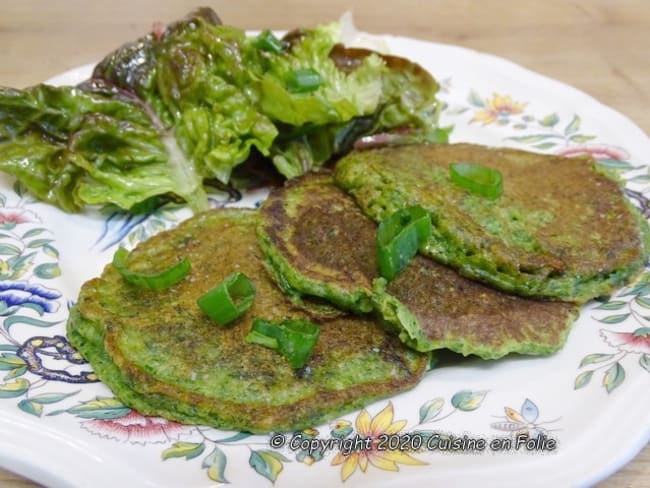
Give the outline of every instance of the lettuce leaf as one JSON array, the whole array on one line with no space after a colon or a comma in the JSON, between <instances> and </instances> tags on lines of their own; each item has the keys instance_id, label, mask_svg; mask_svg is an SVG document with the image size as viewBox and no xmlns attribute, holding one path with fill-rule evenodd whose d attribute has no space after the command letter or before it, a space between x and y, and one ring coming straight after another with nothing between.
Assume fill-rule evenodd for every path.
<instances>
[{"instance_id":1,"label":"lettuce leaf","mask_svg":"<svg viewBox=\"0 0 650 488\"><path fill-rule=\"evenodd\" d=\"M355 139L396 130L399 132L383 139L392 143L447 142L449 129L439 129L438 118L441 105L436 98L439 86L433 77L417 64L400 57L381 55L365 49L346 48L340 44L335 44L334 28L330 26L300 34L287 59L281 59L273 70L265 75L262 84L262 108L271 117L284 123L302 127L301 131L287 131L278 138L271 149L273 161L278 171L288 178L295 177L320 166L351 149ZM281 81L291 69L303 69L308 67L317 70L325 82L316 92L308 94L292 94Z\"/></svg>"},{"instance_id":2,"label":"lettuce leaf","mask_svg":"<svg viewBox=\"0 0 650 488\"><path fill-rule=\"evenodd\" d=\"M378 55L367 56L353 72L347 73L339 69L329 55L340 35L338 24L331 24L305 33L298 42L293 45L289 51L273 58L261 82L260 109L273 120L295 126L301 126L307 124L324 125L345 123L354 118L373 114L377 108L382 96L382 76L385 69L384 64ZM309 93L293 93L288 89L286 81L290 74L301 69L314 69L321 77L324 83L316 90Z\"/></svg>"},{"instance_id":3,"label":"lettuce leaf","mask_svg":"<svg viewBox=\"0 0 650 488\"><path fill-rule=\"evenodd\" d=\"M162 132L155 128L146 112L137 105L96 93L91 93L72 87L57 87L39 85L23 91L0 89L0 120L11 120L3 125L0 143L0 169L13 175L39 199L54 204L67 211L77 211L87 204L113 203L126 209L155 195L174 193L188 202L197 210L206 208L202 179L185 169L180 180L175 161L171 157Z\"/></svg>"},{"instance_id":4,"label":"lettuce leaf","mask_svg":"<svg viewBox=\"0 0 650 488\"><path fill-rule=\"evenodd\" d=\"M165 126L171 128L182 152L194 165L198 174L205 178L215 178L224 183L228 183L233 169L247 159L253 147L266 156L278 132L271 120L256 107L256 81L262 74L264 60L243 31L232 27L215 24L215 17L203 8L183 20L169 26L159 39L149 34L134 44L130 44L110 55L95 68L93 76L115 84L142 99L151 106ZM133 71L134 77L125 76Z\"/></svg>"},{"instance_id":5,"label":"lettuce leaf","mask_svg":"<svg viewBox=\"0 0 650 488\"><path fill-rule=\"evenodd\" d=\"M186 201L195 211L208 207L204 182L231 184L235 168L262 157L287 179L315 169L351 149L356 140L376 136L371 140L404 143L445 140L447 131L438 128L437 84L430 74L409 60L340 46L341 28L337 23L291 33L281 40L249 36L240 29L222 25L213 10L201 8L181 20L124 45L104 58L94 69L91 79L76 87L38 86L24 90L0 89L0 169L15 175L36 197L72 212L89 205L114 204L126 210L155 196L172 194ZM318 82L299 90L291 81L303 72L314 73ZM238 168L238 181L245 181Z\"/></svg>"}]
</instances>

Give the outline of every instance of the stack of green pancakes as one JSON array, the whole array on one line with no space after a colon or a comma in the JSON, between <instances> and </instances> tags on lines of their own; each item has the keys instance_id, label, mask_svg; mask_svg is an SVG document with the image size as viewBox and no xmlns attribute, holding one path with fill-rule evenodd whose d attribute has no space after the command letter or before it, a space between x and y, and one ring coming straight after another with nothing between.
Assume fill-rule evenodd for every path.
<instances>
[{"instance_id":1,"label":"stack of green pancakes","mask_svg":"<svg viewBox=\"0 0 650 488\"><path fill-rule=\"evenodd\" d=\"M220 209L202 213L136 247L127 258L129 270L146 273L167 267L186 257L193 265L188 277L163 290L140 289L125 281L113 265L108 265L100 277L85 283L68 322L69 341L89 360L98 375L123 402L144 414L158 415L178 421L253 432L290 431L318 424L415 386L426 371L432 351L445 349L490 360L509 354L550 354L563 346L581 302L610 292L642 270L648 256L647 224L625 200L617 184L598 172L590 158L570 159L468 145L421 145L356 151L339 161L334 173L311 173L273 190L259 210ZM419 204L431 214L434 232L415 258L391 282L379 276L376 245L377 223L397 210ZM320 326L320 336L306 364L296 370L275 350L245 341L254 320L308 319ZM199 297L237 271L249 277L257 291L252 307L234 323L221 327L210 320L196 304ZM445 167L456 160L470 160L496 168L503 174L504 192L497 200L483 198L449 183Z\"/></svg>"},{"instance_id":2,"label":"stack of green pancakes","mask_svg":"<svg viewBox=\"0 0 650 488\"><path fill-rule=\"evenodd\" d=\"M337 162L334 174L312 174L289 182L282 188L274 190L262 208L258 237L269 268L278 285L299 305L307 296L325 299L336 307L358 313L371 313L389 330L395 331L406 345L423 352L443 349L494 360L510 353L543 355L561 349L582 302L610 293L643 270L650 249L648 223L626 200L617 182L600 172L593 158L570 158L468 144L425 144L354 151ZM377 259L377 224L396 212L415 205L423 207L431 216L432 232L418 254L396 278L390 281L380 277ZM503 193L497 198L487 198L451 182L449 164L466 161L498 171L503 178Z\"/></svg>"}]
</instances>

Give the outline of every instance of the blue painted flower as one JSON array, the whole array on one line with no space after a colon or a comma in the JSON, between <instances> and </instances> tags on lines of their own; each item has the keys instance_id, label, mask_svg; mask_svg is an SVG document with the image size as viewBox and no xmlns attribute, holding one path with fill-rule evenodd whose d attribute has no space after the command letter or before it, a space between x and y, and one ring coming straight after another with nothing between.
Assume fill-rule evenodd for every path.
<instances>
[{"instance_id":1,"label":"blue painted flower","mask_svg":"<svg viewBox=\"0 0 650 488\"><path fill-rule=\"evenodd\" d=\"M45 287L37 284L33 284L23 281L0 281L0 315L8 315L15 312L20 307L26 306L35 309L41 314L46 312L50 313L58 310L59 304L55 301L61 297L61 293L56 290Z\"/></svg>"}]
</instances>

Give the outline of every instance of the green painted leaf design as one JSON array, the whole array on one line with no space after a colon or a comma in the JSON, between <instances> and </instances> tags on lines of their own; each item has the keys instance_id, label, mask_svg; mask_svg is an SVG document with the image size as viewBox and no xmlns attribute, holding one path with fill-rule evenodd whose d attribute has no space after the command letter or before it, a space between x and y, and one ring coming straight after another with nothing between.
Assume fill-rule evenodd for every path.
<instances>
[{"instance_id":1,"label":"green painted leaf design","mask_svg":"<svg viewBox=\"0 0 650 488\"><path fill-rule=\"evenodd\" d=\"M18 408L24 412L41 418L43 411L43 406L35 402L26 399L22 399L18 404Z\"/></svg>"},{"instance_id":2,"label":"green painted leaf design","mask_svg":"<svg viewBox=\"0 0 650 488\"><path fill-rule=\"evenodd\" d=\"M205 449L205 443L175 442L170 448L166 449L162 452L162 461L172 458L179 458L183 457L187 460L190 460L202 454Z\"/></svg>"},{"instance_id":3,"label":"green painted leaf design","mask_svg":"<svg viewBox=\"0 0 650 488\"><path fill-rule=\"evenodd\" d=\"M635 298L635 302L639 305L645 308L650 308L650 297L638 296Z\"/></svg>"},{"instance_id":4,"label":"green painted leaf design","mask_svg":"<svg viewBox=\"0 0 650 488\"><path fill-rule=\"evenodd\" d=\"M559 118L556 113L552 113L539 120L540 125L547 127L552 127L556 125L559 121Z\"/></svg>"},{"instance_id":5,"label":"green painted leaf design","mask_svg":"<svg viewBox=\"0 0 650 488\"><path fill-rule=\"evenodd\" d=\"M630 288L626 289L620 296L635 296L646 295L650 294L650 284L646 283L639 283Z\"/></svg>"},{"instance_id":6,"label":"green painted leaf design","mask_svg":"<svg viewBox=\"0 0 650 488\"><path fill-rule=\"evenodd\" d=\"M5 195L0 193L0 206L4 207L6 203L6 199Z\"/></svg>"},{"instance_id":7,"label":"green painted leaf design","mask_svg":"<svg viewBox=\"0 0 650 488\"><path fill-rule=\"evenodd\" d=\"M29 230L23 234L22 238L25 239L37 236L48 230L44 228L37 228Z\"/></svg>"},{"instance_id":8,"label":"green painted leaf design","mask_svg":"<svg viewBox=\"0 0 650 488\"><path fill-rule=\"evenodd\" d=\"M345 438L352 433L354 429L350 424L346 422L347 423L339 423L336 427L330 431L332 437L341 438Z\"/></svg>"},{"instance_id":9,"label":"green painted leaf design","mask_svg":"<svg viewBox=\"0 0 650 488\"><path fill-rule=\"evenodd\" d=\"M413 436L414 435L421 436L424 441L428 441L435 434L439 434L440 436L440 432L435 430L416 430L412 431Z\"/></svg>"},{"instance_id":10,"label":"green painted leaf design","mask_svg":"<svg viewBox=\"0 0 650 488\"><path fill-rule=\"evenodd\" d=\"M641 283L646 283L646 284L650 282L650 273L646 272L645 272L638 278L638 282Z\"/></svg>"},{"instance_id":11,"label":"green painted leaf design","mask_svg":"<svg viewBox=\"0 0 650 488\"><path fill-rule=\"evenodd\" d=\"M1 344L0 347L0 351L17 351L19 347L15 345L11 344Z\"/></svg>"},{"instance_id":12,"label":"green painted leaf design","mask_svg":"<svg viewBox=\"0 0 650 488\"><path fill-rule=\"evenodd\" d=\"M289 460L285 457L277 452L268 450L259 450L257 451L252 451L249 460L249 465L258 473L274 483L283 469L283 461L288 462Z\"/></svg>"},{"instance_id":13,"label":"green painted leaf design","mask_svg":"<svg viewBox=\"0 0 650 488\"><path fill-rule=\"evenodd\" d=\"M543 143L537 144L533 146L535 148L541 150L546 150L554 147L558 144L554 142L545 142Z\"/></svg>"},{"instance_id":14,"label":"green painted leaf design","mask_svg":"<svg viewBox=\"0 0 650 488\"><path fill-rule=\"evenodd\" d=\"M585 356L580 363L580 368L590 364L595 364L607 361L615 356L614 354L590 354Z\"/></svg>"},{"instance_id":15,"label":"green painted leaf design","mask_svg":"<svg viewBox=\"0 0 650 488\"><path fill-rule=\"evenodd\" d=\"M570 137L570 140L577 143L585 143L592 140L596 138L596 136L593 136L581 134L575 134Z\"/></svg>"},{"instance_id":16,"label":"green painted leaf design","mask_svg":"<svg viewBox=\"0 0 650 488\"><path fill-rule=\"evenodd\" d=\"M182 207L176 207L171 204L169 204L163 207L162 207L153 213L155 214L164 221L173 222L177 221L178 219L177 215L174 212Z\"/></svg>"},{"instance_id":17,"label":"green painted leaf design","mask_svg":"<svg viewBox=\"0 0 650 488\"><path fill-rule=\"evenodd\" d=\"M617 324L622 322L626 320L630 315L630 313L625 313L623 314L611 315L601 319L597 319L599 322L607 324Z\"/></svg>"},{"instance_id":18,"label":"green painted leaf design","mask_svg":"<svg viewBox=\"0 0 650 488\"><path fill-rule=\"evenodd\" d=\"M546 140L550 138L556 138L561 137L553 134L552 134L534 134L536 135L516 136L508 137L507 139L522 143L528 144L532 144L541 142Z\"/></svg>"},{"instance_id":19,"label":"green painted leaf design","mask_svg":"<svg viewBox=\"0 0 650 488\"><path fill-rule=\"evenodd\" d=\"M238 433L233 435L229 437L215 441L215 442L222 443L230 443L239 441L247 438L252 436L253 434L245 432L240 432Z\"/></svg>"},{"instance_id":20,"label":"green painted leaf design","mask_svg":"<svg viewBox=\"0 0 650 488\"><path fill-rule=\"evenodd\" d=\"M597 165L602 166L606 168L613 169L625 170L638 169L638 166L633 166L630 162L613 159L601 159L597 161Z\"/></svg>"},{"instance_id":21,"label":"green painted leaf design","mask_svg":"<svg viewBox=\"0 0 650 488\"><path fill-rule=\"evenodd\" d=\"M78 390L70 393L45 393L37 395L29 396L31 401L41 405L46 404L53 404L75 395L77 394L82 390Z\"/></svg>"},{"instance_id":22,"label":"green painted leaf design","mask_svg":"<svg viewBox=\"0 0 650 488\"><path fill-rule=\"evenodd\" d=\"M576 390L585 387L590 381L593 375L593 371L591 369L590 371L586 371L578 375L575 380L574 385L574 389Z\"/></svg>"},{"instance_id":23,"label":"green painted leaf design","mask_svg":"<svg viewBox=\"0 0 650 488\"><path fill-rule=\"evenodd\" d=\"M430 421L434 418L439 415L441 411L444 404L444 398L435 398L424 403L420 408L419 412L420 424L425 423Z\"/></svg>"},{"instance_id":24,"label":"green painted leaf design","mask_svg":"<svg viewBox=\"0 0 650 488\"><path fill-rule=\"evenodd\" d=\"M17 195L21 198L23 197L24 193L26 190L24 186L19 182L21 181L16 180L12 186L12 188Z\"/></svg>"},{"instance_id":25,"label":"green painted leaf design","mask_svg":"<svg viewBox=\"0 0 650 488\"><path fill-rule=\"evenodd\" d=\"M638 175L631 178L627 180L627 181L631 183L641 183L643 184L650 183L650 175Z\"/></svg>"},{"instance_id":26,"label":"green painted leaf design","mask_svg":"<svg viewBox=\"0 0 650 488\"><path fill-rule=\"evenodd\" d=\"M573 134L579 130L581 125L581 119L578 115L574 115L572 121L568 124L564 130L564 134L568 136L569 135Z\"/></svg>"},{"instance_id":27,"label":"green painted leaf design","mask_svg":"<svg viewBox=\"0 0 650 488\"><path fill-rule=\"evenodd\" d=\"M609 301L603 303L597 307L595 307L595 310L603 310L614 311L619 310L623 308L627 305L627 302L623 301Z\"/></svg>"},{"instance_id":28,"label":"green painted leaf design","mask_svg":"<svg viewBox=\"0 0 650 488\"><path fill-rule=\"evenodd\" d=\"M640 358L639 359L639 363L641 366L643 368L649 372L650 372L650 354L642 354Z\"/></svg>"},{"instance_id":29,"label":"green painted leaf design","mask_svg":"<svg viewBox=\"0 0 650 488\"><path fill-rule=\"evenodd\" d=\"M23 367L19 367L12 370L2 379L6 382L7 381L15 378L21 376L26 373L27 369L27 365Z\"/></svg>"},{"instance_id":30,"label":"green painted leaf design","mask_svg":"<svg viewBox=\"0 0 650 488\"><path fill-rule=\"evenodd\" d=\"M454 407L462 411L473 411L480 407L481 404L487 393L487 391L477 391L463 390L453 395L451 402Z\"/></svg>"},{"instance_id":31,"label":"green painted leaf design","mask_svg":"<svg viewBox=\"0 0 650 488\"><path fill-rule=\"evenodd\" d=\"M14 256L8 259L6 263L10 271L7 278L11 279L15 279L21 277L28 269L31 265L33 260L36 253L29 253L19 256Z\"/></svg>"},{"instance_id":32,"label":"green painted leaf design","mask_svg":"<svg viewBox=\"0 0 650 488\"><path fill-rule=\"evenodd\" d=\"M17 256L21 254L22 250L18 247L12 244L7 243L4 243L0 244L0 255L6 255Z\"/></svg>"},{"instance_id":33,"label":"green painted leaf design","mask_svg":"<svg viewBox=\"0 0 650 488\"><path fill-rule=\"evenodd\" d=\"M164 230L166 227L165 223L162 220L154 218L147 221L147 227L151 234L156 233L159 231Z\"/></svg>"},{"instance_id":34,"label":"green painted leaf design","mask_svg":"<svg viewBox=\"0 0 650 488\"><path fill-rule=\"evenodd\" d=\"M141 226L129 234L128 239L129 244L134 245L139 242L143 241L147 239L147 235L143 226Z\"/></svg>"},{"instance_id":35,"label":"green painted leaf design","mask_svg":"<svg viewBox=\"0 0 650 488\"><path fill-rule=\"evenodd\" d=\"M33 303L25 303L20 306L20 307L24 309L26 308L27 309L35 311L37 313L42 316L43 315L45 311L43 307L41 305Z\"/></svg>"},{"instance_id":36,"label":"green painted leaf design","mask_svg":"<svg viewBox=\"0 0 650 488\"><path fill-rule=\"evenodd\" d=\"M202 465L203 468L207 469L207 475L212 480L219 483L229 483L225 477L225 471L227 463L227 458L223 451L216 446L213 451L203 460Z\"/></svg>"},{"instance_id":37,"label":"green painted leaf design","mask_svg":"<svg viewBox=\"0 0 650 488\"><path fill-rule=\"evenodd\" d=\"M48 244L54 241L53 239L36 239L28 243L26 247L31 248L38 248Z\"/></svg>"},{"instance_id":38,"label":"green painted leaf design","mask_svg":"<svg viewBox=\"0 0 650 488\"><path fill-rule=\"evenodd\" d=\"M67 410L68 412L77 416L78 417L88 419L113 419L120 418L128 414L132 410L125 406L118 400L112 397L97 397L93 400L84 402Z\"/></svg>"},{"instance_id":39,"label":"green painted leaf design","mask_svg":"<svg viewBox=\"0 0 650 488\"><path fill-rule=\"evenodd\" d=\"M628 182L645 184L650 182L650 175L638 175L634 177L627 180L630 181Z\"/></svg>"},{"instance_id":40,"label":"green painted leaf design","mask_svg":"<svg viewBox=\"0 0 650 488\"><path fill-rule=\"evenodd\" d=\"M18 378L14 381L0 385L0 398L13 398L21 396L29 389L30 383L26 379L22 378Z\"/></svg>"},{"instance_id":41,"label":"green painted leaf design","mask_svg":"<svg viewBox=\"0 0 650 488\"><path fill-rule=\"evenodd\" d=\"M615 362L606 372L603 379L603 385L606 389L608 393L610 393L622 384L625 378L625 370L619 362Z\"/></svg>"},{"instance_id":42,"label":"green painted leaf design","mask_svg":"<svg viewBox=\"0 0 650 488\"><path fill-rule=\"evenodd\" d=\"M484 107L485 103L481 96L475 91L471 90L469 95L468 98L468 102L472 105L476 107Z\"/></svg>"},{"instance_id":43,"label":"green painted leaf design","mask_svg":"<svg viewBox=\"0 0 650 488\"><path fill-rule=\"evenodd\" d=\"M451 107L446 109L445 112L448 115L460 115L470 110L466 107L457 106L453 106Z\"/></svg>"},{"instance_id":44,"label":"green painted leaf design","mask_svg":"<svg viewBox=\"0 0 650 488\"><path fill-rule=\"evenodd\" d=\"M2 353L0 356L0 370L12 370L16 368L25 366L26 362L21 358L15 354L11 353Z\"/></svg>"},{"instance_id":45,"label":"green painted leaf design","mask_svg":"<svg viewBox=\"0 0 650 488\"><path fill-rule=\"evenodd\" d=\"M20 323L33 326L40 327L50 327L60 323L62 321L46 321L20 315L12 315L3 320L3 327L8 331L10 327L16 324Z\"/></svg>"},{"instance_id":46,"label":"green painted leaf design","mask_svg":"<svg viewBox=\"0 0 650 488\"><path fill-rule=\"evenodd\" d=\"M59 257L59 253L57 249L52 246L48 244L44 246L43 245L42 251L47 255L54 258L58 258Z\"/></svg>"},{"instance_id":47,"label":"green painted leaf design","mask_svg":"<svg viewBox=\"0 0 650 488\"><path fill-rule=\"evenodd\" d=\"M42 279L50 279L55 278L61 275L61 271L59 267L58 263L44 263L37 266L34 270L34 274L38 277Z\"/></svg>"},{"instance_id":48,"label":"green painted leaf design","mask_svg":"<svg viewBox=\"0 0 650 488\"><path fill-rule=\"evenodd\" d=\"M14 306L8 307L6 301L2 300L0 300L0 316L6 316L10 315L14 313L18 310L18 307Z\"/></svg>"}]
</instances>

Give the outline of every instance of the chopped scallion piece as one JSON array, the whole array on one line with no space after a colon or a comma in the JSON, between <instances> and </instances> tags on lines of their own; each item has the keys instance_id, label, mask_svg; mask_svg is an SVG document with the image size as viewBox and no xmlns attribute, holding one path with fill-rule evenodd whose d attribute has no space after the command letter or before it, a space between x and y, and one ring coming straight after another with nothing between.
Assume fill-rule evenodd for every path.
<instances>
[{"instance_id":1,"label":"chopped scallion piece","mask_svg":"<svg viewBox=\"0 0 650 488\"><path fill-rule=\"evenodd\" d=\"M264 346L278 351L287 359L292 368L298 369L304 366L308 360L320 334L320 328L315 324L306 320L298 319L287 319L277 323L262 319L255 319L251 330L246 338L247 342Z\"/></svg>"},{"instance_id":2,"label":"chopped scallion piece","mask_svg":"<svg viewBox=\"0 0 650 488\"><path fill-rule=\"evenodd\" d=\"M503 186L502 175L498 170L470 162L457 162L450 164L450 176L453 183L476 194L492 199L498 198L503 193Z\"/></svg>"},{"instance_id":3,"label":"chopped scallion piece","mask_svg":"<svg viewBox=\"0 0 650 488\"><path fill-rule=\"evenodd\" d=\"M244 274L238 272L231 275L218 285L213 288L200 297L197 302L202 311L218 324L224 326L230 323L245 313L251 306L254 300L256 291L254 286L250 279Z\"/></svg>"},{"instance_id":4,"label":"chopped scallion piece","mask_svg":"<svg viewBox=\"0 0 650 488\"><path fill-rule=\"evenodd\" d=\"M401 271L405 268L408 263L415 255L421 245L427 241L431 234L432 230L430 214L420 206L412 206L400 210L383 220L378 227L377 236L378 261L380 275L388 280L392 280Z\"/></svg>"},{"instance_id":5,"label":"chopped scallion piece","mask_svg":"<svg viewBox=\"0 0 650 488\"><path fill-rule=\"evenodd\" d=\"M254 42L255 46L260 49L277 54L281 53L284 48L282 41L275 36L270 30L265 30L257 36Z\"/></svg>"},{"instance_id":6,"label":"chopped scallion piece","mask_svg":"<svg viewBox=\"0 0 650 488\"><path fill-rule=\"evenodd\" d=\"M261 345L268 348L276 350L279 348L277 339L270 337L259 332L253 329L249 333L246 338L246 341L253 344Z\"/></svg>"},{"instance_id":7,"label":"chopped scallion piece","mask_svg":"<svg viewBox=\"0 0 650 488\"><path fill-rule=\"evenodd\" d=\"M129 270L126 264L126 260L129 253L125 248L121 247L114 253L112 264L125 280L130 283L141 288L146 288L154 290L160 290L171 286L183 279L190 271L191 267L189 262L186 257L176 264L158 273L149 274L137 272Z\"/></svg>"},{"instance_id":8,"label":"chopped scallion piece","mask_svg":"<svg viewBox=\"0 0 650 488\"><path fill-rule=\"evenodd\" d=\"M321 75L315 70L311 68L304 69L298 69L288 73L286 79L287 89L292 93L306 93L315 91L323 82Z\"/></svg>"}]
</instances>

